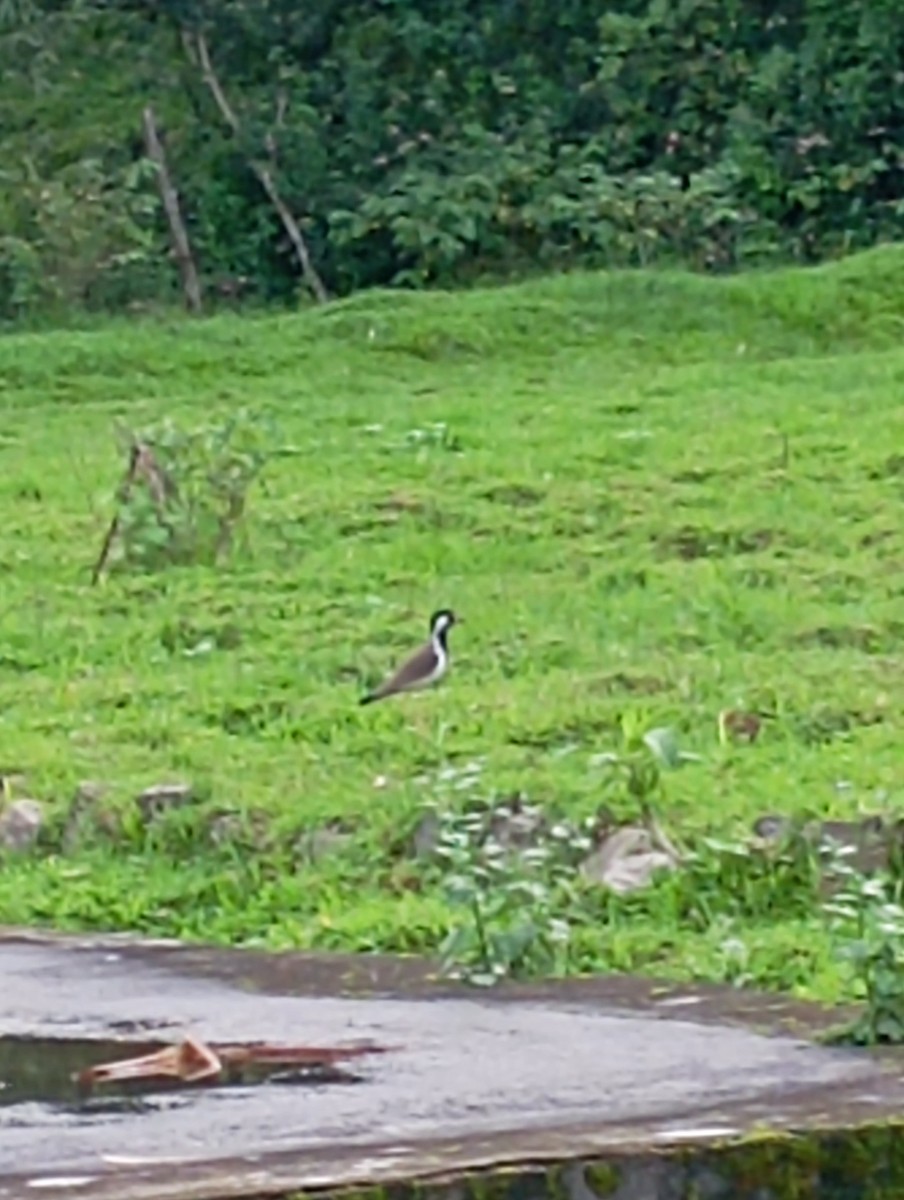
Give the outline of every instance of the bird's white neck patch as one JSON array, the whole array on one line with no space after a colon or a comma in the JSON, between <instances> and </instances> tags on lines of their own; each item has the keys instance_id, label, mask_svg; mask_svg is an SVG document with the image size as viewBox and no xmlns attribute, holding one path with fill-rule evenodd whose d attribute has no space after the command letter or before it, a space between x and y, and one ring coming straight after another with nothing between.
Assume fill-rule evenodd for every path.
<instances>
[{"instance_id":1,"label":"bird's white neck patch","mask_svg":"<svg viewBox=\"0 0 904 1200\"><path fill-rule=\"evenodd\" d=\"M439 660L445 660L447 652L444 642L444 635L448 626L443 625L437 627L434 631L431 640L433 651Z\"/></svg>"}]
</instances>

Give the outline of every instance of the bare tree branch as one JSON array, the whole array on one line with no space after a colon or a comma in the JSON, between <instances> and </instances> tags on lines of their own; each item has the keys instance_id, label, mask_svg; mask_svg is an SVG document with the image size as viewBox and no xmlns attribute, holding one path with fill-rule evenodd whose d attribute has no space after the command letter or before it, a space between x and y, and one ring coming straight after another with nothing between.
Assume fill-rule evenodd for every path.
<instances>
[{"instance_id":1,"label":"bare tree branch","mask_svg":"<svg viewBox=\"0 0 904 1200\"><path fill-rule=\"evenodd\" d=\"M170 228L174 252L179 267L186 304L189 310L196 313L202 310L202 292L189 238L181 213L178 196L169 171L164 149L159 136L152 106L147 106L142 113L145 140L148 156L155 165L162 202Z\"/></svg>"},{"instance_id":2,"label":"bare tree branch","mask_svg":"<svg viewBox=\"0 0 904 1200\"><path fill-rule=\"evenodd\" d=\"M143 482L147 487L162 524L169 527L165 517L166 502L174 493L174 485L159 465L150 447L145 442L133 438L129 453L128 465L118 491L117 508L109 526L92 573L92 585L96 585L106 565L112 548L121 528L123 508L128 504L136 483Z\"/></svg>"},{"instance_id":3,"label":"bare tree branch","mask_svg":"<svg viewBox=\"0 0 904 1200\"><path fill-rule=\"evenodd\" d=\"M323 303L329 299L327 291L314 266L304 237L293 214L283 199L270 169L266 163L251 157L249 165L277 212L296 254L304 281L318 302ZM200 67L201 75L225 121L237 137L241 131L241 121L227 98L212 64L206 39L203 32L182 30L182 42L189 60Z\"/></svg>"}]
</instances>

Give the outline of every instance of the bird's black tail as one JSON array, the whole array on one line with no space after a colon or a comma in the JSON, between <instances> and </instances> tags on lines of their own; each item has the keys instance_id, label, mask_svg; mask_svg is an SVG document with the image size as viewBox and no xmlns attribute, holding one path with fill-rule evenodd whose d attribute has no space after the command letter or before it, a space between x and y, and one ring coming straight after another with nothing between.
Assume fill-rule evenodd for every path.
<instances>
[{"instance_id":1,"label":"bird's black tail","mask_svg":"<svg viewBox=\"0 0 904 1200\"><path fill-rule=\"evenodd\" d=\"M359 704L363 706L373 702L377 699L376 695L369 693L360 699Z\"/></svg>"}]
</instances>

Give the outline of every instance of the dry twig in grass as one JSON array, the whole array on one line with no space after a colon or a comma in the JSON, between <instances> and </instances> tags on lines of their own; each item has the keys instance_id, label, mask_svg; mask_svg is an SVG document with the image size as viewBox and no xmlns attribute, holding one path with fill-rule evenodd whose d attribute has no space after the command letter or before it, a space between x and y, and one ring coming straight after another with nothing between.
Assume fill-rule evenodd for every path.
<instances>
[{"instance_id":1,"label":"dry twig in grass","mask_svg":"<svg viewBox=\"0 0 904 1200\"><path fill-rule=\"evenodd\" d=\"M174 494L174 486L158 463L150 446L139 439L132 438L128 466L117 493L117 508L109 526L92 573L92 585L96 585L105 568L121 527L123 509L129 502L136 484L143 484L147 488L162 524L167 525L165 514L167 502Z\"/></svg>"}]
</instances>

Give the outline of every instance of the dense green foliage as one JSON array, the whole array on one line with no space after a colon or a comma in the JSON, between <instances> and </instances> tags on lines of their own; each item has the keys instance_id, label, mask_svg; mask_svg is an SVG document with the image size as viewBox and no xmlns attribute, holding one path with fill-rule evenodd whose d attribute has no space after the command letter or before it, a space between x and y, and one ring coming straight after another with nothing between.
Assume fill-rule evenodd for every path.
<instances>
[{"instance_id":1,"label":"dense green foliage","mask_svg":"<svg viewBox=\"0 0 904 1200\"><path fill-rule=\"evenodd\" d=\"M443 945L471 968L629 970L779 988L825 998L871 996L876 1037L904 1027L899 879L868 896L853 879L826 914L817 864L801 842L766 858L744 849L760 816L846 819L901 812L901 616L904 248L886 247L823 266L708 278L668 271L572 274L463 293L368 293L300 314L111 322L98 331L9 334L0 340L0 571L0 729L12 798L33 797L47 806L38 846L0 862L0 922L134 930L235 943L437 953ZM686 860L644 889L620 896L576 876L580 837L537 844L532 873L493 865L492 885L463 818L477 807L516 801L578 836L604 805L618 824L636 823L646 800ZM153 523L136 518L97 587L90 578L126 462L118 422L154 437L190 503L201 474L217 483L241 454L263 469L237 478L245 516L223 555L207 554L204 539L160 540ZM360 709L357 698L424 634L428 612L443 604L459 610L450 676L436 691ZM721 744L716 717L726 707L769 713L756 744ZM148 821L134 799L147 785L184 780L195 801ZM669 728L689 758L651 775L636 735ZM413 840L427 806L443 816L448 865L415 853ZM272 417L262 448L226 422L242 407ZM80 780L104 785L98 801L72 802ZM486 955L462 899L484 922ZM166 431L207 431L186 443Z\"/></svg>"},{"instance_id":2,"label":"dense green foliage","mask_svg":"<svg viewBox=\"0 0 904 1200\"><path fill-rule=\"evenodd\" d=\"M896 0L859 5L800 0L780 7L741 0L594 0L414 3L397 0L327 0L312 6L286 0L7 0L0 8L0 127L6 188L0 201L0 318L36 314L54 306L112 306L171 293L175 284L151 171L142 168L141 110L149 101L158 109L202 272L214 291L269 298L295 295L299 273L282 225L248 163L265 160L308 239L317 269L334 293L387 283L444 284L574 264L634 265L669 259L717 270L776 256L809 260L897 235L904 218L904 7ZM230 131L182 34L200 31L241 129Z\"/></svg>"}]
</instances>

